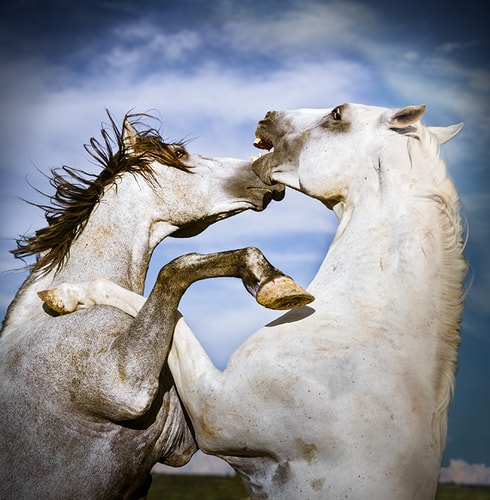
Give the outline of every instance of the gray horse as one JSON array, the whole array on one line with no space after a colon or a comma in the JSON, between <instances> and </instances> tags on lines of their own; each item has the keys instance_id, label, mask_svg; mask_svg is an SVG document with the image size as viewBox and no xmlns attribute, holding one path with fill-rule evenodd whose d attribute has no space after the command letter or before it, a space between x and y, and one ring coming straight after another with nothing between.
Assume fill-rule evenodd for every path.
<instances>
[{"instance_id":1,"label":"gray horse","mask_svg":"<svg viewBox=\"0 0 490 500\"><path fill-rule=\"evenodd\" d=\"M270 200L283 198L283 185L266 186L252 171L249 162L226 158L209 158L189 153L181 143L165 144L156 130L142 126L142 115L127 115L120 130L111 118L111 128L102 128L102 141L92 139L88 151L103 167L98 177L66 167L52 172L51 184L57 189L49 206L43 206L48 224L33 236L22 238L13 252L17 258L39 253L38 260L8 310L0 338L0 442L0 498L138 498L146 495L151 479L150 470L157 461L176 466L185 464L196 450L195 440L166 362L171 343L179 299L191 282L211 276L240 276L253 296L267 282L281 274L255 249L244 249L205 256L192 254L175 260L162 270L142 313L134 318L112 307L100 306L63 316L45 307L36 292L66 281L85 281L101 276L141 295L152 251L166 236L190 236L198 233L214 222L247 209L263 210Z\"/></svg>"}]
</instances>

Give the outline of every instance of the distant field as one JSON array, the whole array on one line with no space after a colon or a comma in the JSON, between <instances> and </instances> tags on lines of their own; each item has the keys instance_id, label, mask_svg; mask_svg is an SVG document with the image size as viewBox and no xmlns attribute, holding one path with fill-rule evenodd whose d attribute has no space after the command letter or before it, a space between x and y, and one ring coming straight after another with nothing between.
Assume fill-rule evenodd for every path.
<instances>
[{"instance_id":1,"label":"distant field","mask_svg":"<svg viewBox=\"0 0 490 500\"><path fill-rule=\"evenodd\" d=\"M233 500L243 500L249 498L240 478L236 475L227 477L223 476L187 475L176 475L154 474L152 483L147 500Z\"/></svg>"},{"instance_id":2,"label":"distant field","mask_svg":"<svg viewBox=\"0 0 490 500\"><path fill-rule=\"evenodd\" d=\"M490 486L467 486L445 485L439 485L438 493L436 497L437 500L490 500Z\"/></svg>"},{"instance_id":3,"label":"distant field","mask_svg":"<svg viewBox=\"0 0 490 500\"><path fill-rule=\"evenodd\" d=\"M238 476L224 477L226 476L176 475L154 474L151 488L148 496L148 500L243 500L249 498ZM436 500L490 500L490 487L467 487L451 485L440 485Z\"/></svg>"}]
</instances>

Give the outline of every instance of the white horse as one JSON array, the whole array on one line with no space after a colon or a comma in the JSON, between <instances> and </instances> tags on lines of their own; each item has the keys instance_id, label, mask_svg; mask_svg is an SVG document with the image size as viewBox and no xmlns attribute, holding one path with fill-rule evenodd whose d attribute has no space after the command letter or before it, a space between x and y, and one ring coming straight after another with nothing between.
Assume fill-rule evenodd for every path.
<instances>
[{"instance_id":1,"label":"white horse","mask_svg":"<svg viewBox=\"0 0 490 500\"><path fill-rule=\"evenodd\" d=\"M278 185L267 186L252 172L250 161L209 158L187 152L182 144L166 144L153 129L139 129L138 116L126 117L124 131L103 129L103 142L92 140L89 152L104 166L100 174L92 177L67 167L53 173L52 183L57 190L51 205L43 207L49 224L34 235L20 240L15 256L42 254L9 308L0 337L0 498L83 498L98 499L143 497L149 488L150 470L157 461L178 466L187 462L197 448L166 363L175 323L179 298L191 282L211 276L240 276L251 293L265 306L292 307L299 295L310 302L312 296L297 290L292 282L269 264L257 249L244 249L206 256L190 255L177 259L163 269L140 317L135 320L113 308L97 307L58 317L39 300L37 291L68 281L79 281L101 276L137 293L142 293L150 257L155 246L167 236L187 236L202 231L208 224L250 208L261 211L273 197L281 198L285 187Z\"/></svg>"},{"instance_id":2,"label":"white horse","mask_svg":"<svg viewBox=\"0 0 490 500\"><path fill-rule=\"evenodd\" d=\"M300 498L403 499L429 499L435 496L446 435L448 405L453 395L463 297L463 281L466 270L458 197L438 153L439 145L452 138L462 126L425 127L420 121L426 106L411 106L397 110L346 103L331 110L309 109L268 113L257 127L256 147L275 150L254 162L254 169L267 183L280 182L320 200L337 214L340 223L328 254L308 289L316 298L315 304L293 310L250 337L232 356L224 373L217 370L187 326L178 321L168 363L196 433L198 445L206 453L219 456L236 468L253 498L296 499ZM105 282L106 297L120 298L122 290ZM138 308L145 300L132 295L123 299L128 313L133 302Z\"/></svg>"}]
</instances>

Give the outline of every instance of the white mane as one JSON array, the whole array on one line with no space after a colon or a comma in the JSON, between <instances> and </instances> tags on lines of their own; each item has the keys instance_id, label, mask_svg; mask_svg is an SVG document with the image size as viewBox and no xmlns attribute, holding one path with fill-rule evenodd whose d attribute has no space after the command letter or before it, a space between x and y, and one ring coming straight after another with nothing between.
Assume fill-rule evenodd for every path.
<instances>
[{"instance_id":1,"label":"white mane","mask_svg":"<svg viewBox=\"0 0 490 500\"><path fill-rule=\"evenodd\" d=\"M440 143L436 135L430 131L427 127L419 126L417 132L421 135L420 148L413 147L414 140L409 140L409 155L411 159L417 150L424 155L425 159L418 159L419 163L426 166L432 174L433 185L432 192L427 194L427 199L437 205L441 223L441 245L443 258L442 264L444 283L440 288L442 293L440 299L441 310L438 336L441 340L438 356L438 365L434 382L436 386L437 410L433 418L433 432L436 440L444 450L447 431L447 409L454 395L458 355L458 348L460 344L461 315L463 311L465 292L463 283L467 270L467 264L462 255L466 240L466 228L460 215L461 204L453 182L447 175L446 165L439 155Z\"/></svg>"},{"instance_id":2,"label":"white mane","mask_svg":"<svg viewBox=\"0 0 490 500\"><path fill-rule=\"evenodd\" d=\"M440 325L440 337L442 341L440 345L436 380L437 388L437 412L433 420L434 432L439 432L438 441L444 449L447 430L447 409L453 397L454 393L461 325L460 319L463 311L463 305L465 294L462 283L467 271L467 264L463 258L464 238L464 227L459 213L460 205L458 196L451 181L447 178L444 184L445 192L433 193L433 200L438 206L441 216L443 232L443 273L446 281L441 298L443 309Z\"/></svg>"}]
</instances>

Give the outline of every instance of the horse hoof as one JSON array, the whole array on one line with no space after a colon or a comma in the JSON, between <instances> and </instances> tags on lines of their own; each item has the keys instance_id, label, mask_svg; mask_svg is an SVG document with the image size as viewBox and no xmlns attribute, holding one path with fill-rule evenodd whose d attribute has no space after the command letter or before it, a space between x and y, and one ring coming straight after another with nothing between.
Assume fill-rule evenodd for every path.
<instances>
[{"instance_id":1,"label":"horse hoof","mask_svg":"<svg viewBox=\"0 0 490 500\"><path fill-rule=\"evenodd\" d=\"M268 281L259 287L256 295L256 299L258 303L267 308L279 310L286 310L309 304L314 300L314 296L309 293L300 286L295 283L290 277L285 276L281 276Z\"/></svg>"},{"instance_id":2,"label":"horse hoof","mask_svg":"<svg viewBox=\"0 0 490 500\"><path fill-rule=\"evenodd\" d=\"M65 302L57 294L57 288L52 289L38 291L37 294L41 299L49 308L57 313L61 314L65 314L73 311L67 308Z\"/></svg>"}]
</instances>

